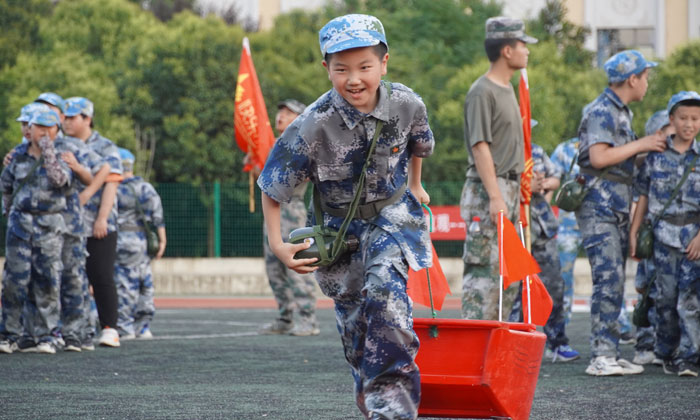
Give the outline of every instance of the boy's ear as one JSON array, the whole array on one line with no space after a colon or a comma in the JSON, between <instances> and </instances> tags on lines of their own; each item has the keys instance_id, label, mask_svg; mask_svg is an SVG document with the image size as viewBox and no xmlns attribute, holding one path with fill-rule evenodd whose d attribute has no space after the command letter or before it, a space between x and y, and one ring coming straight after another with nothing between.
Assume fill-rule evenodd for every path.
<instances>
[{"instance_id":1,"label":"boy's ear","mask_svg":"<svg viewBox=\"0 0 700 420\"><path fill-rule=\"evenodd\" d=\"M383 76L387 74L387 65L389 57L389 53L386 53L381 61L381 72L382 76Z\"/></svg>"}]
</instances>

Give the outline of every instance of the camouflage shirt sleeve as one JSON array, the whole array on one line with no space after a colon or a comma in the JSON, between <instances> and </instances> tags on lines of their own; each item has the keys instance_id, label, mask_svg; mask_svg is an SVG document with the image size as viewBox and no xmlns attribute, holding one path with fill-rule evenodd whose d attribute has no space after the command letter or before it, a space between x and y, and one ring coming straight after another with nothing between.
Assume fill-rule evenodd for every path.
<instances>
[{"instance_id":1,"label":"camouflage shirt sleeve","mask_svg":"<svg viewBox=\"0 0 700 420\"><path fill-rule=\"evenodd\" d=\"M642 165L639 169L634 187L634 192L638 195L649 196L650 178L650 169L653 165L653 161L655 153L650 153L645 159Z\"/></svg>"},{"instance_id":2,"label":"camouflage shirt sleeve","mask_svg":"<svg viewBox=\"0 0 700 420\"><path fill-rule=\"evenodd\" d=\"M53 141L46 136L39 141L39 145L41 149L41 153L44 160L43 166L46 170L47 176L53 186L60 187L66 185L70 179L71 175L70 171L62 166L56 156L56 152Z\"/></svg>"},{"instance_id":3,"label":"camouflage shirt sleeve","mask_svg":"<svg viewBox=\"0 0 700 420\"><path fill-rule=\"evenodd\" d=\"M145 214L149 217L152 223L155 227L165 227L162 204L161 199L155 189L150 183L144 182L142 189L142 197L138 197L138 199L144 199L144 205L143 205Z\"/></svg>"}]
</instances>

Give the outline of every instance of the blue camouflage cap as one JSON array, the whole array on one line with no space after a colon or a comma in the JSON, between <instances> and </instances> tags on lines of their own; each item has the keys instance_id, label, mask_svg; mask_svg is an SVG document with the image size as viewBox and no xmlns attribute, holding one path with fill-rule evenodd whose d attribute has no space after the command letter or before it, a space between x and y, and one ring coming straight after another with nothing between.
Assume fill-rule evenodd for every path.
<instances>
[{"instance_id":1,"label":"blue camouflage cap","mask_svg":"<svg viewBox=\"0 0 700 420\"><path fill-rule=\"evenodd\" d=\"M690 105L700 106L700 94L694 91L680 91L672 96L669 101L667 106L667 110L669 115L673 114L674 111L677 106L681 105L682 102L688 101Z\"/></svg>"},{"instance_id":2,"label":"blue camouflage cap","mask_svg":"<svg viewBox=\"0 0 700 420\"><path fill-rule=\"evenodd\" d=\"M538 121L534 119L530 119L530 124L531 128L533 128L539 124L539 122Z\"/></svg>"},{"instance_id":3,"label":"blue camouflage cap","mask_svg":"<svg viewBox=\"0 0 700 420\"><path fill-rule=\"evenodd\" d=\"M373 46L383 43L388 48L383 26L380 20L373 16L360 14L350 14L335 18L328 22L319 32L319 39L321 52L323 56L355 48Z\"/></svg>"},{"instance_id":4,"label":"blue camouflage cap","mask_svg":"<svg viewBox=\"0 0 700 420\"><path fill-rule=\"evenodd\" d=\"M524 22L519 19L512 18L501 16L488 18L485 25L486 33L486 39L516 39L526 43L531 43L533 44L539 42L536 38L526 35L524 31Z\"/></svg>"},{"instance_id":5,"label":"blue camouflage cap","mask_svg":"<svg viewBox=\"0 0 700 420\"><path fill-rule=\"evenodd\" d=\"M670 124L669 118L669 114L667 110L661 110L654 113L647 121L645 125L645 135L649 136L650 135L655 133Z\"/></svg>"},{"instance_id":6,"label":"blue camouflage cap","mask_svg":"<svg viewBox=\"0 0 700 420\"><path fill-rule=\"evenodd\" d=\"M608 79L609 83L618 83L626 80L633 75L639 74L647 68L656 67L658 63L651 61L647 61L639 51L633 50L625 50L614 55L605 62L604 66Z\"/></svg>"},{"instance_id":7,"label":"blue camouflage cap","mask_svg":"<svg viewBox=\"0 0 700 420\"><path fill-rule=\"evenodd\" d=\"M65 113L66 117L73 117L79 115L84 115L88 117L93 117L94 113L94 106L92 102L86 98L82 97L71 97L66 100L66 104L67 104Z\"/></svg>"},{"instance_id":8,"label":"blue camouflage cap","mask_svg":"<svg viewBox=\"0 0 700 420\"><path fill-rule=\"evenodd\" d=\"M33 124L49 127L60 125L60 118L57 112L48 108L43 110L38 110L32 114L32 116L29 122L30 125L35 125Z\"/></svg>"},{"instance_id":9,"label":"blue camouflage cap","mask_svg":"<svg viewBox=\"0 0 700 420\"><path fill-rule=\"evenodd\" d=\"M52 92L47 92L40 94L34 102L50 104L58 108L63 112L65 112L65 102L62 97Z\"/></svg>"},{"instance_id":10,"label":"blue camouflage cap","mask_svg":"<svg viewBox=\"0 0 700 420\"><path fill-rule=\"evenodd\" d=\"M20 116L15 120L19 122L24 122L28 123L30 121L33 114L34 113L40 110L50 110L47 104L34 102L23 106L20 112Z\"/></svg>"},{"instance_id":11,"label":"blue camouflage cap","mask_svg":"<svg viewBox=\"0 0 700 420\"><path fill-rule=\"evenodd\" d=\"M135 161L135 156L128 149L122 148L118 148L120 157L122 161Z\"/></svg>"}]
</instances>

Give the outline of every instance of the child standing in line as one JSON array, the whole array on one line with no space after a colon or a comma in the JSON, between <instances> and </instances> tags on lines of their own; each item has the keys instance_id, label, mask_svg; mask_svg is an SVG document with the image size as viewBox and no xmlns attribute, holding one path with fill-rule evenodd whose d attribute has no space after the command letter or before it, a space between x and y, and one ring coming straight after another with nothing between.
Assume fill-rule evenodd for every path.
<instances>
[{"instance_id":1,"label":"child standing in line","mask_svg":"<svg viewBox=\"0 0 700 420\"><path fill-rule=\"evenodd\" d=\"M693 91L681 91L670 98L667 108L670 122L676 133L666 138L667 146L664 152L649 153L638 174L636 188L640 195L630 232L630 254L634 256L636 251L636 235L648 211L649 218L659 218L654 227L654 239L653 260L656 273L654 304L657 316L655 353L663 362L664 373L698 377L698 359L700 355L700 271L700 174L695 169L700 150L696 137L700 129L700 94ZM688 169L689 174L674 198L672 193Z\"/></svg>"},{"instance_id":2,"label":"child standing in line","mask_svg":"<svg viewBox=\"0 0 700 420\"><path fill-rule=\"evenodd\" d=\"M432 154L434 139L428 124L426 108L419 96L402 84L381 81L387 70L388 46L382 24L376 17L365 15L346 15L332 20L321 29L319 36L323 62L333 86L290 125L275 145L257 182L263 193L263 207L271 250L289 267L301 273L314 271L323 293L334 299L338 329L355 382L355 394L358 407L367 419L416 419L420 395L420 376L415 360L419 342L412 326L412 306L406 292L408 267L419 270L429 266L432 259L426 223L420 204L430 201L420 182L421 159ZM320 199L323 214L314 214L316 223L334 229L340 228L356 191L362 199L360 206L349 226L348 233L359 238L359 249L346 254L333 264L321 267L308 266L317 259L293 259L296 252L308 248L308 244L285 243L280 233L280 204L290 200L296 187L308 179L312 182ZM357 182L365 162L369 162L365 187L357 192ZM377 149L368 158L368 149L377 132Z\"/></svg>"}]
</instances>

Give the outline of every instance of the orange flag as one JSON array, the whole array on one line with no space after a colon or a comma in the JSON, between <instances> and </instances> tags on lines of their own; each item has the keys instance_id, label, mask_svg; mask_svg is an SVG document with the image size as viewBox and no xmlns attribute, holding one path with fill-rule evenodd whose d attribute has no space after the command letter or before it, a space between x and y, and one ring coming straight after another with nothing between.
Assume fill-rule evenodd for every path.
<instances>
[{"instance_id":1,"label":"orange flag","mask_svg":"<svg viewBox=\"0 0 700 420\"><path fill-rule=\"evenodd\" d=\"M522 123L524 138L524 153L525 169L521 176L521 190L520 213L524 228L528 223L525 217L526 213L524 207L530 203L532 193L531 186L531 182L533 175L533 166L531 138L531 108L529 90L529 84L526 69L521 69L521 73L519 85L519 105Z\"/></svg>"},{"instance_id":2,"label":"orange flag","mask_svg":"<svg viewBox=\"0 0 700 420\"><path fill-rule=\"evenodd\" d=\"M440 265L438 257L434 247L432 247L433 257L431 268L421 270L417 272L409 268L407 284L407 292L410 298L417 303L431 308L430 293L432 291L433 306L437 311L441 310L447 293L451 295L448 283ZM428 287L428 272L430 281L430 290Z\"/></svg>"},{"instance_id":3,"label":"orange flag","mask_svg":"<svg viewBox=\"0 0 700 420\"><path fill-rule=\"evenodd\" d=\"M541 271L539 266L533 257L525 248L513 224L501 212L500 217L501 221L498 227L498 240L500 267L500 273L503 277L503 286L506 290L511 283L524 279L526 276L538 273Z\"/></svg>"},{"instance_id":4,"label":"orange flag","mask_svg":"<svg viewBox=\"0 0 700 420\"><path fill-rule=\"evenodd\" d=\"M275 139L269 120L261 89L250 53L250 48L248 39L244 37L235 97L234 124L236 142L243 152L251 154L251 163L244 167L244 171L248 172L255 166L262 169Z\"/></svg>"},{"instance_id":5,"label":"orange flag","mask_svg":"<svg viewBox=\"0 0 700 420\"><path fill-rule=\"evenodd\" d=\"M530 277L530 300L531 322L537 325L544 326L547 322L551 313L553 305L553 302L544 284L537 274L532 274ZM522 292L522 299L524 315L523 319L527 320L527 311L528 303L526 286L524 285Z\"/></svg>"}]
</instances>

